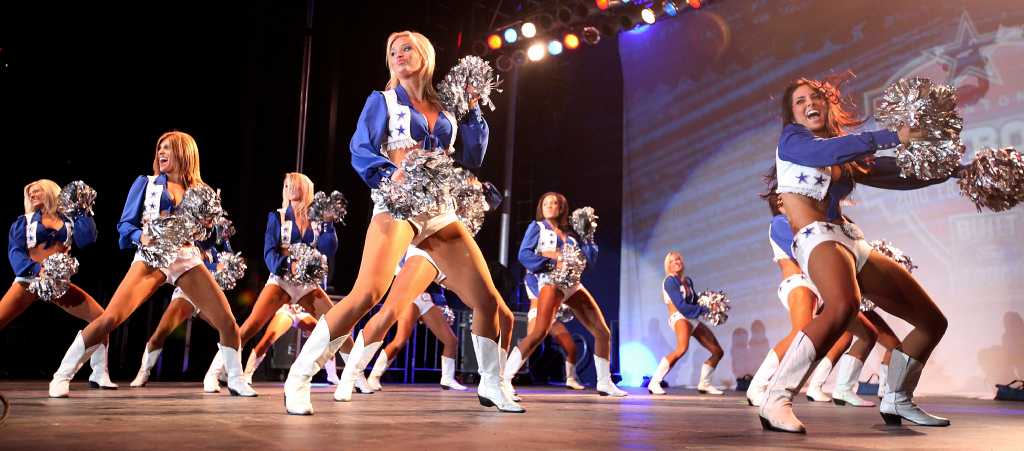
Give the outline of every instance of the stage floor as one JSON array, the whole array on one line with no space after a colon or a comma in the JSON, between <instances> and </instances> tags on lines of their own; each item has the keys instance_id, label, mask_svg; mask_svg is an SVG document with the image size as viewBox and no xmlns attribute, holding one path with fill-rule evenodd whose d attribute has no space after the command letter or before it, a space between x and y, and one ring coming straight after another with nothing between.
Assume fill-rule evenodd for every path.
<instances>
[{"instance_id":1,"label":"stage floor","mask_svg":"<svg viewBox=\"0 0 1024 451\"><path fill-rule=\"evenodd\" d=\"M697 395L696 391L672 389L670 395L656 398L638 389L630 389L631 396L623 399L602 398L591 392L573 392L557 387L522 387L524 414L503 414L479 406L474 392L443 391L432 385L387 385L382 393L355 396L352 403L333 402L333 387L315 386L313 397L316 416L306 417L284 415L281 384L256 383L260 396L252 399L202 393L199 383L153 383L145 389L89 390L84 383L74 383L71 399L49 399L46 382L0 382L0 391L12 404L10 417L0 429L0 449L122 450L185 449L356 449L365 450L388 449L450 450L465 449L657 449L753 447L759 449L1024 449L1024 403L932 397L919 400L928 411L951 418L953 426L946 428L886 427L875 408L856 408L798 402L798 413L810 429L807 435L762 432L755 412L738 392L719 397Z\"/></svg>"}]
</instances>

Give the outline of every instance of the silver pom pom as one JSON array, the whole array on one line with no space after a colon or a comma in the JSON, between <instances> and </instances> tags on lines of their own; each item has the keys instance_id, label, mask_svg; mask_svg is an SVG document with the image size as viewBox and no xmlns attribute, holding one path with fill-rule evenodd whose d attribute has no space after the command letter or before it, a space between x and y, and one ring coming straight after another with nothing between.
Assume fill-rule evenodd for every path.
<instances>
[{"instance_id":1,"label":"silver pom pom","mask_svg":"<svg viewBox=\"0 0 1024 451\"><path fill-rule=\"evenodd\" d=\"M574 230L581 238L584 242L593 242L596 231L598 225L597 220L599 218L592 207L587 206L575 210L571 216L571 223Z\"/></svg>"},{"instance_id":2,"label":"silver pom pom","mask_svg":"<svg viewBox=\"0 0 1024 451\"><path fill-rule=\"evenodd\" d=\"M230 290L235 288L237 281L243 277L247 269L246 259L239 253L222 252L218 256L218 269L214 274L215 280L222 290Z\"/></svg>"},{"instance_id":3,"label":"silver pom pom","mask_svg":"<svg viewBox=\"0 0 1024 451\"><path fill-rule=\"evenodd\" d=\"M150 266L156 268L165 268L171 265L178 257L180 248L199 239L204 239L208 232L206 228L194 221L191 216L175 214L170 216L156 218L145 223L143 227L143 233L150 238L148 245L139 245L139 251L145 262Z\"/></svg>"},{"instance_id":4,"label":"silver pom pom","mask_svg":"<svg viewBox=\"0 0 1024 451\"><path fill-rule=\"evenodd\" d=\"M71 182L62 189L58 201L58 211L66 216L70 218L74 218L81 214L92 216L95 202L97 194L95 190L80 180Z\"/></svg>"},{"instance_id":5,"label":"silver pom pom","mask_svg":"<svg viewBox=\"0 0 1024 451\"><path fill-rule=\"evenodd\" d=\"M290 245L288 261L291 269L285 276L285 280L298 285L319 285L326 279L328 271L328 266L327 257L323 255L316 249L303 243L299 243Z\"/></svg>"},{"instance_id":6,"label":"silver pom pom","mask_svg":"<svg viewBox=\"0 0 1024 451\"><path fill-rule=\"evenodd\" d=\"M236 234L236 230L233 225L233 222L225 216L221 216L214 222L214 228L217 236L218 242L225 242L227 241Z\"/></svg>"},{"instance_id":7,"label":"silver pom pom","mask_svg":"<svg viewBox=\"0 0 1024 451\"><path fill-rule=\"evenodd\" d=\"M318 191L314 196L308 211L308 216L310 221L323 224L343 222L347 212L347 200L342 193L338 191L334 191L329 195L322 191Z\"/></svg>"},{"instance_id":8,"label":"silver pom pom","mask_svg":"<svg viewBox=\"0 0 1024 451\"><path fill-rule=\"evenodd\" d=\"M70 284L70 277L78 272L79 263L75 258L65 253L56 253L47 257L42 264L43 272L29 284L28 290L44 301L52 301L61 297L67 292Z\"/></svg>"},{"instance_id":9,"label":"silver pom pom","mask_svg":"<svg viewBox=\"0 0 1024 451\"><path fill-rule=\"evenodd\" d=\"M574 286L579 283L587 264L586 258L580 248L575 245L570 243L566 243L561 250L556 267L548 273L548 277L552 284L561 288L569 288Z\"/></svg>"},{"instance_id":10,"label":"silver pom pom","mask_svg":"<svg viewBox=\"0 0 1024 451\"><path fill-rule=\"evenodd\" d=\"M563 323L568 323L574 320L575 318L573 310L568 306L563 303L559 307L555 315L555 319Z\"/></svg>"},{"instance_id":11,"label":"silver pom pom","mask_svg":"<svg viewBox=\"0 0 1024 451\"><path fill-rule=\"evenodd\" d=\"M701 292L696 303L709 311L702 315L701 319L705 322L713 326L717 326L725 323L728 318L728 311L731 309L729 300L723 291L709 291Z\"/></svg>"},{"instance_id":12,"label":"silver pom pom","mask_svg":"<svg viewBox=\"0 0 1024 451\"><path fill-rule=\"evenodd\" d=\"M202 224L211 225L219 218L224 215L224 211L221 206L220 193L206 185L200 185L188 189L183 196L182 200L175 213L192 217L194 222Z\"/></svg>"},{"instance_id":13,"label":"silver pom pom","mask_svg":"<svg viewBox=\"0 0 1024 451\"><path fill-rule=\"evenodd\" d=\"M481 184L471 172L462 168L455 168L454 172L455 176L454 182L451 187L451 194L456 208L455 213L471 234L476 235L482 226L485 218L485 214L489 207Z\"/></svg>"},{"instance_id":14,"label":"silver pom pom","mask_svg":"<svg viewBox=\"0 0 1024 451\"><path fill-rule=\"evenodd\" d=\"M443 108L452 113L460 120L470 111L470 102L474 96L478 96L479 104L488 106L492 112L495 107L490 97L493 91L501 93L497 87L501 81L495 78L493 69L487 61L479 57L470 55L462 58L457 63L437 86L437 92Z\"/></svg>"},{"instance_id":15,"label":"silver pom pom","mask_svg":"<svg viewBox=\"0 0 1024 451\"><path fill-rule=\"evenodd\" d=\"M453 326L455 322L455 314L449 306L446 305L441 307L441 314L445 321L449 326Z\"/></svg>"},{"instance_id":16,"label":"silver pom pom","mask_svg":"<svg viewBox=\"0 0 1024 451\"><path fill-rule=\"evenodd\" d=\"M860 311L863 312L873 311L877 306L869 299L863 296L860 303Z\"/></svg>"},{"instance_id":17,"label":"silver pom pom","mask_svg":"<svg viewBox=\"0 0 1024 451\"><path fill-rule=\"evenodd\" d=\"M374 203L384 206L394 218L404 220L422 215L435 216L448 209L451 202L451 185L455 179L455 169L454 162L450 156L443 152L416 149L409 152L402 164L404 179L400 182L394 182L389 178L382 179L379 188L370 192Z\"/></svg>"},{"instance_id":18,"label":"silver pom pom","mask_svg":"<svg viewBox=\"0 0 1024 451\"><path fill-rule=\"evenodd\" d=\"M904 125L924 130L927 135L925 140L911 142L909 146L900 145L896 150L897 162L904 176L912 175L923 180L946 178L959 169L959 162L966 151L960 139L963 121L957 110L957 99L954 87L947 85L935 85L931 80L924 78L899 79L884 90L881 102L875 114L877 120L894 132Z\"/></svg>"},{"instance_id":19,"label":"silver pom pom","mask_svg":"<svg viewBox=\"0 0 1024 451\"><path fill-rule=\"evenodd\" d=\"M971 199L980 213L983 207L996 212L1008 210L1024 200L1024 158L1021 153L1012 147L998 149L985 148L977 152L971 164L967 167L958 183L960 187L962 195Z\"/></svg>"},{"instance_id":20,"label":"silver pom pom","mask_svg":"<svg viewBox=\"0 0 1024 451\"><path fill-rule=\"evenodd\" d=\"M891 242L884 240L874 240L869 243L876 251L892 259L897 263L905 267L908 272L912 272L916 268L909 256L905 255L902 250L894 246Z\"/></svg>"}]
</instances>

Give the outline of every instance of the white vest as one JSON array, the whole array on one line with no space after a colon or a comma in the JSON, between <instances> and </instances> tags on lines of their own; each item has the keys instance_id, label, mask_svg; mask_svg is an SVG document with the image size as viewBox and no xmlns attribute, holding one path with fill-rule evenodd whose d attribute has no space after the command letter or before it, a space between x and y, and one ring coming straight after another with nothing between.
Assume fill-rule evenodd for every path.
<instances>
[{"instance_id":1,"label":"white vest","mask_svg":"<svg viewBox=\"0 0 1024 451\"><path fill-rule=\"evenodd\" d=\"M547 228L543 221L536 221L538 226L540 227L538 242L535 249L535 253L539 255L545 252L558 251L557 244L558 237L555 231Z\"/></svg>"},{"instance_id":2,"label":"white vest","mask_svg":"<svg viewBox=\"0 0 1024 451\"><path fill-rule=\"evenodd\" d=\"M155 183L157 176L151 175L146 177L149 179L146 187L145 197L143 201L144 207L142 218L143 222L156 219L160 217L160 205L161 199L165 186L161 185Z\"/></svg>"},{"instance_id":3,"label":"white vest","mask_svg":"<svg viewBox=\"0 0 1024 451\"><path fill-rule=\"evenodd\" d=\"M281 246L286 248L290 246L291 242L292 228L293 230L294 225L293 221L286 219L286 208L282 208L277 210L279 214L280 222L280 236ZM313 229L314 237L314 242L318 241L319 233L319 228L317 224L311 222L309 226Z\"/></svg>"},{"instance_id":4,"label":"white vest","mask_svg":"<svg viewBox=\"0 0 1024 451\"><path fill-rule=\"evenodd\" d=\"M812 168L785 161L778 157L778 147L776 153L776 175L778 184L777 193L794 193L810 197L820 201L826 196L831 180L831 173L830 168Z\"/></svg>"},{"instance_id":5,"label":"white vest","mask_svg":"<svg viewBox=\"0 0 1024 451\"><path fill-rule=\"evenodd\" d=\"M26 242L26 248L30 249L36 246L38 242L37 235L37 231L39 226L39 222L33 221L34 213L28 213L24 215L26 220L25 234ZM67 231L67 236L64 245L70 248L72 244L73 227L73 223L61 214L61 218Z\"/></svg>"},{"instance_id":6,"label":"white vest","mask_svg":"<svg viewBox=\"0 0 1024 451\"><path fill-rule=\"evenodd\" d=\"M395 90L381 91L384 96L388 112L388 136L382 141L382 149L385 154L390 151L417 147L418 143L411 137L411 107L399 103ZM452 130L448 148L449 153L454 152L454 144L458 129L457 122L453 114L447 111L442 111L451 125Z\"/></svg>"}]
</instances>

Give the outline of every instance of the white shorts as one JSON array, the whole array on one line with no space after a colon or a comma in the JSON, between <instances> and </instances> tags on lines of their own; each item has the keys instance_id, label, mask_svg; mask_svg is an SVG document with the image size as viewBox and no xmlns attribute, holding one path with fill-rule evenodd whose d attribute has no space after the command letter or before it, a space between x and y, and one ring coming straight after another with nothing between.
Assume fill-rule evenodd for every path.
<instances>
[{"instance_id":1,"label":"white shorts","mask_svg":"<svg viewBox=\"0 0 1024 451\"><path fill-rule=\"evenodd\" d=\"M701 323L699 319L691 319L687 318L682 314L677 311L670 315L668 322L670 329L674 330L675 323L681 320L684 320L688 322L691 328L691 332Z\"/></svg>"},{"instance_id":2,"label":"white shorts","mask_svg":"<svg viewBox=\"0 0 1024 451\"><path fill-rule=\"evenodd\" d=\"M193 310L192 318L198 317L200 310L196 304L192 301L190 297L186 295L180 287L176 287L172 294L171 298L172 302L175 299L181 299L187 302L192 306Z\"/></svg>"},{"instance_id":3,"label":"white shorts","mask_svg":"<svg viewBox=\"0 0 1024 451\"><path fill-rule=\"evenodd\" d=\"M856 268L858 273L866 262L872 250L871 246L864 240L862 232L857 225L850 223L839 225L826 222L816 221L800 229L794 236L794 241L792 245L792 251L798 263L805 273L813 279L813 274L810 274L808 263L809 257L815 247L824 242L832 241L840 243L850 251L855 258Z\"/></svg>"},{"instance_id":4,"label":"white shorts","mask_svg":"<svg viewBox=\"0 0 1024 451\"><path fill-rule=\"evenodd\" d=\"M419 244L426 239L447 226L460 220L454 212L454 208L451 208L435 216L423 215L407 219L414 228L415 234L411 242L414 246ZM387 208L374 204L373 216L387 212Z\"/></svg>"},{"instance_id":5,"label":"white shorts","mask_svg":"<svg viewBox=\"0 0 1024 451\"><path fill-rule=\"evenodd\" d=\"M527 314L527 321L531 321L535 319L537 315L537 309L535 308L530 308ZM533 299L535 298L530 298Z\"/></svg>"},{"instance_id":6,"label":"white shorts","mask_svg":"<svg viewBox=\"0 0 1024 451\"><path fill-rule=\"evenodd\" d=\"M807 288L813 292L817 300L814 310L814 317L820 312L824 305L816 287L804 273L791 275L782 281L778 289L778 296L780 301L786 310L789 311L789 296L794 289L801 287Z\"/></svg>"},{"instance_id":7,"label":"white shorts","mask_svg":"<svg viewBox=\"0 0 1024 451\"><path fill-rule=\"evenodd\" d=\"M419 310L419 317L424 316L429 310L435 306L430 295L427 293L422 293L412 302Z\"/></svg>"},{"instance_id":8,"label":"white shorts","mask_svg":"<svg viewBox=\"0 0 1024 451\"><path fill-rule=\"evenodd\" d=\"M195 267L203 265L202 254L198 247L189 245L191 246L184 246L179 249L177 258L168 268L158 268L166 277L165 283L175 285L178 278L185 273ZM145 261L141 253L137 251L132 262Z\"/></svg>"},{"instance_id":9,"label":"white shorts","mask_svg":"<svg viewBox=\"0 0 1024 451\"><path fill-rule=\"evenodd\" d=\"M16 283L21 283L26 285L26 286L30 285L39 278L37 277L16 277L15 280Z\"/></svg>"},{"instance_id":10,"label":"white shorts","mask_svg":"<svg viewBox=\"0 0 1024 451\"><path fill-rule=\"evenodd\" d=\"M290 282L275 274L271 274L267 281L267 285L275 285L281 288L290 298L289 303L294 304L296 303L305 296L318 288L316 285L298 285Z\"/></svg>"},{"instance_id":11,"label":"white shorts","mask_svg":"<svg viewBox=\"0 0 1024 451\"><path fill-rule=\"evenodd\" d=\"M538 275L538 285L539 289L543 289L544 286L549 285L554 286L561 292L563 296L563 301L568 299L582 288L582 284L578 283L568 288L564 288L556 286L549 280L548 273L543 273Z\"/></svg>"},{"instance_id":12,"label":"white shorts","mask_svg":"<svg viewBox=\"0 0 1024 451\"><path fill-rule=\"evenodd\" d=\"M404 258L406 261L415 256L423 257L425 259L436 269L438 274L432 282L442 285L444 280L446 279L446 275L442 272L429 254L425 251L414 246L410 245ZM396 268L396 277L400 269Z\"/></svg>"},{"instance_id":13,"label":"white shorts","mask_svg":"<svg viewBox=\"0 0 1024 451\"><path fill-rule=\"evenodd\" d=\"M296 304L283 304L275 313L275 315L287 315L292 321L292 327L297 327L300 322L307 318L312 318L312 315L307 312L300 306Z\"/></svg>"}]
</instances>

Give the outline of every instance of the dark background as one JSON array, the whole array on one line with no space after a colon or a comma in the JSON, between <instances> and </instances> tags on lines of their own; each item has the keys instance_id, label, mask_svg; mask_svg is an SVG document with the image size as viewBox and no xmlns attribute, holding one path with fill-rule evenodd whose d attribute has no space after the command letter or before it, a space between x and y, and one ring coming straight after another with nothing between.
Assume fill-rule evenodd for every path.
<instances>
[{"instance_id":1,"label":"dark background","mask_svg":"<svg viewBox=\"0 0 1024 451\"><path fill-rule=\"evenodd\" d=\"M262 240L267 212L279 207L283 173L295 170L306 2L255 0L237 4L176 2L155 6L91 4L0 6L0 152L8 169L0 181L0 218L12 223L23 211L21 190L29 182L46 177L62 185L81 178L97 190L98 243L76 252L82 268L73 280L105 306L129 266L132 252L118 250L115 225L131 182L140 174L150 174L155 141L161 133L174 129L190 133L199 143L204 181L223 190L223 202L238 230L232 244L250 260L248 279L228 295L239 323L243 322L268 273L262 261ZM616 38L607 36L599 43L519 68L517 122L508 126L508 94L495 96L496 112L484 111L492 132L482 178L502 186L507 135L514 134L515 148L511 250L512 260L541 193L552 190L566 193L573 208L591 204L600 216L601 263L584 278L611 323L618 319L622 173L622 78ZM438 51L436 80L489 31L497 1L320 2L315 7L304 171L320 190L342 190L351 202L346 226L339 228L340 248L333 265L331 283L334 293L345 294L355 280L368 215L368 190L349 165L347 145L365 98L386 83L385 40L390 32L409 29L426 33ZM84 323L43 302L37 302L0 333L0 378L49 378L72 339ZM111 376L124 384L135 374L144 344L162 312L171 290L167 285L111 335ZM192 330L191 366L181 371L182 328L167 341L161 379L199 380L215 350L216 332L199 322ZM477 238L504 295L515 311L529 308L518 284L523 271L515 262L508 270L497 264L501 221L493 214Z\"/></svg>"}]
</instances>

